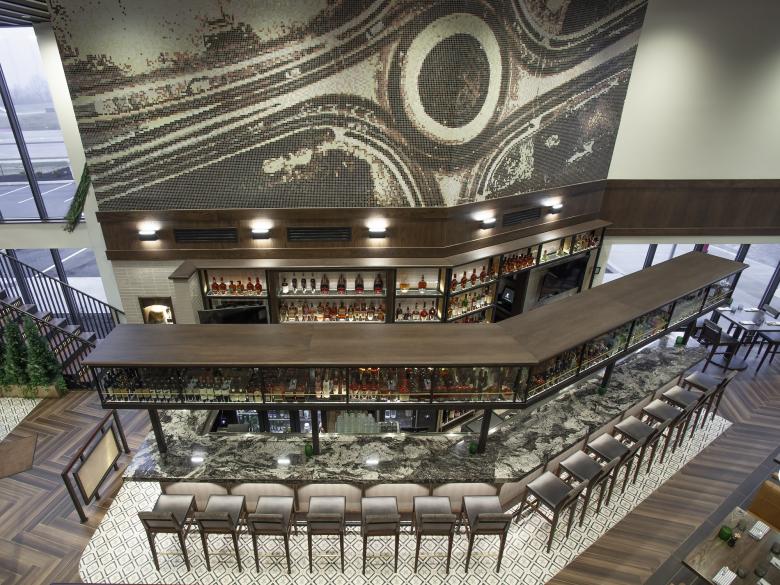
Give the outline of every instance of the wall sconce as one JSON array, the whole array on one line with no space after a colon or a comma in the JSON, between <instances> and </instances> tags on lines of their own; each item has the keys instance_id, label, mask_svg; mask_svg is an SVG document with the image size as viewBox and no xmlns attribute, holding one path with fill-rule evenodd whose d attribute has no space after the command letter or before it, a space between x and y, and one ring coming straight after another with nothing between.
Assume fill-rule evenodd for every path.
<instances>
[{"instance_id":1,"label":"wall sconce","mask_svg":"<svg viewBox=\"0 0 780 585\"><path fill-rule=\"evenodd\" d=\"M138 230L139 240L144 241L157 241L159 238L158 234L159 225L151 223L145 223L140 225Z\"/></svg>"},{"instance_id":2,"label":"wall sconce","mask_svg":"<svg viewBox=\"0 0 780 585\"><path fill-rule=\"evenodd\" d=\"M489 217L485 217L481 220L480 229L487 229L495 227L496 221L496 217L494 216L487 216Z\"/></svg>"},{"instance_id":3,"label":"wall sconce","mask_svg":"<svg viewBox=\"0 0 780 585\"><path fill-rule=\"evenodd\" d=\"M387 221L383 219L375 219L369 221L367 225L370 238L387 238Z\"/></svg>"},{"instance_id":4,"label":"wall sconce","mask_svg":"<svg viewBox=\"0 0 780 585\"><path fill-rule=\"evenodd\" d=\"M268 222L257 222L252 225L251 233L254 240L263 239L270 239L270 232L272 225Z\"/></svg>"},{"instance_id":5,"label":"wall sconce","mask_svg":"<svg viewBox=\"0 0 780 585\"><path fill-rule=\"evenodd\" d=\"M557 203L552 205L551 205L549 209L549 213L554 214L556 214L560 212L563 208L563 203Z\"/></svg>"}]
</instances>

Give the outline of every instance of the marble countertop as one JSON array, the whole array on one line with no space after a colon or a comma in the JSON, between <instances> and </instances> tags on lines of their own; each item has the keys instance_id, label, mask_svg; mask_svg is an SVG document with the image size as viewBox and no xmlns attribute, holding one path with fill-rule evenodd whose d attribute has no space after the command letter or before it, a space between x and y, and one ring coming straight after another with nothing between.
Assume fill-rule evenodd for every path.
<instances>
[{"instance_id":1,"label":"marble countertop","mask_svg":"<svg viewBox=\"0 0 780 585\"><path fill-rule=\"evenodd\" d=\"M706 351L699 347L675 348L670 337L629 357L615 367L606 395L598 395L599 377L584 380L564 390L538 407L519 411L491 432L485 454L469 455L467 446L477 436L457 433L439 434L320 435L321 455L305 458L304 449L311 438L303 435L232 434L200 433L208 417L208 411L160 411L169 453L160 455L152 433L144 442L125 472L125 479L141 481L202 481L341 482L357 483L402 482L424 483L479 482L499 483L516 480L533 471L547 458L576 443L589 430L595 430L638 402L651 391L658 389L704 357Z\"/></svg>"}]
</instances>

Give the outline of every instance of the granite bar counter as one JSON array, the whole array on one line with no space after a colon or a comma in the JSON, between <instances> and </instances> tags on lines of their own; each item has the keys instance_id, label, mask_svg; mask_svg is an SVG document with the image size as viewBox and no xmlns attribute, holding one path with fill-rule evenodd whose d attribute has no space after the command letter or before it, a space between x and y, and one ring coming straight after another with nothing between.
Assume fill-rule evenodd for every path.
<instances>
[{"instance_id":1,"label":"granite bar counter","mask_svg":"<svg viewBox=\"0 0 780 585\"><path fill-rule=\"evenodd\" d=\"M683 348L675 347L671 336L626 358L615 366L606 394L598 394L600 378L596 377L575 384L536 408L518 412L492 431L485 454L469 455L467 444L477 436L457 433L442 434L320 435L321 454L308 459L303 453L310 437L302 435L235 434L200 433L209 414L205 411L160 411L168 447L167 454L160 454L152 434L147 438L126 470L124 479L140 481L236 481L303 483L309 482L366 484L383 483L423 483L484 482L497 484L519 480L536 469L548 458L575 444L589 431L597 430L702 359L706 352L699 346Z\"/></svg>"}]
</instances>

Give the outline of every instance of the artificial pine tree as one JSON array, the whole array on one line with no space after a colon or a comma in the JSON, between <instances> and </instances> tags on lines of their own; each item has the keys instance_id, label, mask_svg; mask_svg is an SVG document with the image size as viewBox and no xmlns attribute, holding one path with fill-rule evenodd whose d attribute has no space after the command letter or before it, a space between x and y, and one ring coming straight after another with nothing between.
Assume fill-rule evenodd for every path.
<instances>
[{"instance_id":1,"label":"artificial pine tree","mask_svg":"<svg viewBox=\"0 0 780 585\"><path fill-rule=\"evenodd\" d=\"M0 381L4 385L24 385L28 381L26 368L27 364L27 351L18 326L15 322L11 321L5 324L3 335L3 366L0 375Z\"/></svg>"},{"instance_id":2,"label":"artificial pine tree","mask_svg":"<svg viewBox=\"0 0 780 585\"><path fill-rule=\"evenodd\" d=\"M53 383L61 388L61 369L56 357L47 343L41 335L38 327L27 317L24 322L24 332L27 343L27 373L28 383L35 387L46 386Z\"/></svg>"}]
</instances>

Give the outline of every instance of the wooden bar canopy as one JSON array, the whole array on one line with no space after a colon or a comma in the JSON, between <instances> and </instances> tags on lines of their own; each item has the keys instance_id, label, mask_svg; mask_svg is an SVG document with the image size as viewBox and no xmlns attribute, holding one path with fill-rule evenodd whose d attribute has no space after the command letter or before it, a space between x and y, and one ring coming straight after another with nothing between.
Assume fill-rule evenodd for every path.
<instances>
[{"instance_id":1,"label":"wooden bar canopy","mask_svg":"<svg viewBox=\"0 0 780 585\"><path fill-rule=\"evenodd\" d=\"M264 367L369 366L376 367L533 365L596 337L685 295L743 270L748 265L699 252L693 252L554 303L508 319L497 324L441 325L386 324L382 325L300 323L293 325L172 325L166 326L122 325L114 329L85 360L86 365L100 367L143 367L160 366L183 367Z\"/></svg>"}]
</instances>

